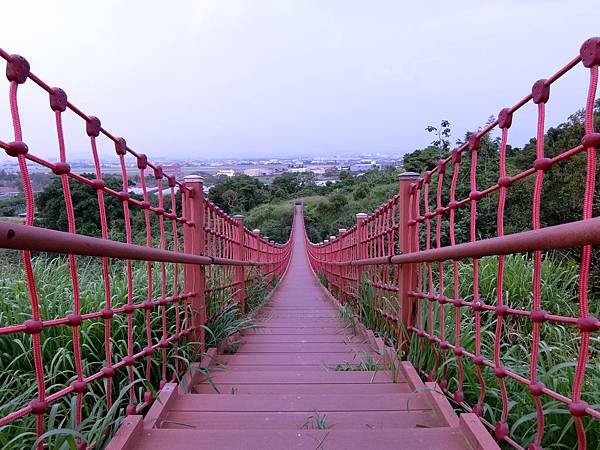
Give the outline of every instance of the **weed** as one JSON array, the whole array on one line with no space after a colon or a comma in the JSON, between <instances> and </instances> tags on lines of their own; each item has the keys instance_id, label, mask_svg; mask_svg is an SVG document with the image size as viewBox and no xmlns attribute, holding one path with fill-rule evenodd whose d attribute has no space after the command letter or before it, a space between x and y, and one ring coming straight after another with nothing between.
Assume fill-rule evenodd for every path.
<instances>
[{"instance_id":1,"label":"weed","mask_svg":"<svg viewBox=\"0 0 600 450\"><path fill-rule=\"evenodd\" d=\"M327 424L327 415L325 414L322 415L315 410L314 414L310 415L306 420L301 426L300 429L313 429L324 430L332 428L335 424Z\"/></svg>"}]
</instances>

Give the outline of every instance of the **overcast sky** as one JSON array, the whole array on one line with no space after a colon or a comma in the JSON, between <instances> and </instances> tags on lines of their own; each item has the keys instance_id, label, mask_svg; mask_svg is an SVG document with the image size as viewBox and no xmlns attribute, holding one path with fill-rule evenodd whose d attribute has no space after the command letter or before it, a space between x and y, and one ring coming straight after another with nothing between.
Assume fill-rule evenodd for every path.
<instances>
[{"instance_id":1,"label":"overcast sky","mask_svg":"<svg viewBox=\"0 0 600 450\"><path fill-rule=\"evenodd\" d=\"M34 72L51 85L62 87L72 101L87 113L98 116L109 130L125 137L132 147L151 156L166 155L197 158L353 154L364 152L403 153L428 144L432 138L423 129L446 118L452 123L454 140L484 124L488 117L525 96L535 80L546 77L577 55L584 39L600 34L598 1L391 1L312 0L68 1L21 1L3 2L0 45L9 52L21 54L28 59ZM24 137L32 152L46 157L57 154L53 119L46 96L29 80L21 89ZM555 125L584 105L588 74L581 66L554 86L548 108L548 125ZM69 158L82 158L90 155L82 123L66 116ZM536 131L533 107L516 116L511 135L512 144L521 145ZM12 140L8 103L8 81L0 81L0 140Z\"/></svg>"}]
</instances>

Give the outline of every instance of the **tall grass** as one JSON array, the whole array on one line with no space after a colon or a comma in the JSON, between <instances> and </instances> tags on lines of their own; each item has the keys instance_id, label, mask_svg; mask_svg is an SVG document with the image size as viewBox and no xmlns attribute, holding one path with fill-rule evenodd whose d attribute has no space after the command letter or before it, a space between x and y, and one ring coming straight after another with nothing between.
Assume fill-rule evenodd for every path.
<instances>
[{"instance_id":1,"label":"tall grass","mask_svg":"<svg viewBox=\"0 0 600 450\"><path fill-rule=\"evenodd\" d=\"M546 322L541 325L541 338L538 367L538 379L551 389L570 398L581 335L576 327ZM579 266L575 261L553 254L548 254L542 259L541 306L548 313L579 317ZM398 341L404 341L406 331L382 315L379 311L397 311L397 298L376 297L375 289L366 281L371 277L371 273L364 275L355 305L346 305L347 314L355 313L363 323L386 341L398 347ZM532 343L532 321L528 318L511 315L504 318L500 346L502 364L523 377L529 378ZM424 376L439 381L446 378L449 393L456 391L458 377L456 356L448 349L436 366L434 350L426 339L421 340L412 332L405 358L413 363ZM526 447L532 442L536 430L537 420L534 404L526 386L506 377L510 433L518 443ZM533 260L527 255L510 255L505 257L505 267L503 289L504 303L513 308L532 310ZM563 403L542 394L545 422L544 448L570 449L578 446L572 417ZM600 407L600 338L592 335L590 354L583 391L583 399L596 409ZM479 260L479 297L487 304L496 304L498 257L487 257ZM484 403L484 418L493 425L501 418L502 402L498 382L492 370L483 368L483 376L487 391ZM492 361L497 316L492 312L481 312L482 355ZM461 308L460 345L474 354L476 333L474 313L468 308ZM474 363L463 357L465 401L471 405L478 403L479 385ZM459 274L459 297L465 300L473 300L473 262L461 261L458 266ZM589 448L600 449L600 423L590 418L584 418ZM446 341L454 343L455 333L456 308L451 304L444 304ZM452 298L454 289L452 282L452 262L444 263L445 295ZM440 306L436 301L433 305L432 323L436 336L440 333ZM599 298L590 298L590 314L597 317L600 312ZM424 329L429 330L427 309L429 303L421 299L423 308L422 317ZM438 279L438 268L433 264L433 280ZM424 280L427 280L427 266L423 265ZM439 286L433 285L435 293Z\"/></svg>"},{"instance_id":2,"label":"tall grass","mask_svg":"<svg viewBox=\"0 0 600 450\"><path fill-rule=\"evenodd\" d=\"M126 370L116 370L113 380L112 396L117 400L112 408L107 408L105 385L103 381L89 383L84 395L83 408L84 420L78 427L74 427L74 396L68 396L52 404L46 416L46 429L55 430L45 441L50 448L57 448L77 434L82 435L86 442L101 448L115 430L123 415L123 407L128 401L128 395L123 395L122 391L127 391L129 384ZM17 333L0 338L0 412L2 416L18 409L37 396L33 363L31 336L23 333ZM41 318L45 320L61 318L73 311L73 295L68 263L65 257L38 256L32 261L39 300ZM76 379L71 326L45 327L41 334L42 355L47 394L52 394ZM26 281L20 264L2 265L0 276L0 322L4 325L18 324L32 317ZM82 314L98 311L105 307L105 298L100 261L89 258L78 258L78 272ZM80 327L80 332L83 367L86 376L98 371L105 365L104 338L104 319L85 320ZM0 446L8 448L27 448L35 443L35 416L29 415L0 429ZM117 313L111 320L111 342L113 363L127 356L127 316ZM124 262L112 261L110 269L112 307L119 307L127 302L127 280ZM133 262L133 300L137 303L146 299L148 282L145 263ZM147 345L145 315L141 310L133 314L133 337L134 352L140 351ZM143 399L145 391L153 389L145 380L145 360L135 364L136 379L134 385L138 403ZM180 345L177 356L172 345L168 350L169 375L174 373L174 361L192 358L192 345ZM160 311L156 307L151 314L151 334L154 344L162 337ZM159 386L161 357L157 351L152 359L151 372L151 386ZM160 264L153 264L153 298L160 298ZM170 303L167 307L167 327L169 335L175 333L175 305ZM172 293L173 265L167 265L167 290Z\"/></svg>"},{"instance_id":3,"label":"tall grass","mask_svg":"<svg viewBox=\"0 0 600 450\"><path fill-rule=\"evenodd\" d=\"M129 381L126 370L118 369L113 379L113 407L107 409L105 383L100 381L90 383L84 396L82 424L75 426L75 396L68 396L51 404L45 416L45 428L48 432L44 440L48 448L75 448L75 437L82 436L86 443L102 448L114 433L123 417L128 398ZM0 417L24 406L37 395L32 351L31 336L23 333L0 336ZM40 314L43 320L61 318L73 311L73 294L67 258L41 255L34 258L33 265L40 307ZM43 359L47 393L56 392L76 379L71 326L54 326L45 328L41 333ZM32 317L26 281L18 259L13 258L13 263L0 265L0 322L3 326L20 323ZM250 322L240 314L232 292L207 297L207 306L215 312L207 325L207 346L214 346L239 329L250 326ZM79 257L78 268L82 314L101 310L106 306L101 263L96 259ZM83 368L86 376L96 372L105 366L104 351L104 319L85 320L80 328ZM29 415L0 429L0 448L31 448L35 443L35 416ZM150 386L145 380L145 360L136 362L134 386L138 403L142 400L146 391L154 391L160 383L161 354L155 351L152 360ZM111 343L114 363L127 355L127 315L117 314L111 318ZM124 262L112 261L110 267L111 297L114 308L127 303L127 279ZM167 358L169 378L174 372L176 360L180 374L190 362L197 360L197 346L190 342L181 342L176 354L173 346L169 346ZM133 262L133 299L136 303L147 299L148 280L145 262ZM147 345L145 315L142 309L133 313L133 336L134 352L140 351ZM257 307L264 299L271 285L260 275L248 288L248 301L251 308ZM151 318L151 334L154 344L162 337L162 320L159 308L153 308ZM153 263L153 298L161 297L161 272L159 263ZM167 305L167 327L169 336L175 332L175 303ZM211 275L219 279L214 282L226 282L230 271L213 268ZM167 293L173 293L173 264L167 264ZM178 292L182 291L183 276L180 269ZM184 305L179 305L182 321Z\"/></svg>"}]
</instances>

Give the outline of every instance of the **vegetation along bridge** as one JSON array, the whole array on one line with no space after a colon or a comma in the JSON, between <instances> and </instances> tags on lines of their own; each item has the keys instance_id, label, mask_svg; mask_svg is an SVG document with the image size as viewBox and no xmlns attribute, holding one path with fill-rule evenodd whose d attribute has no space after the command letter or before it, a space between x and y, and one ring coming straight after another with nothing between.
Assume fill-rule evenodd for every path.
<instances>
[{"instance_id":1,"label":"vegetation along bridge","mask_svg":"<svg viewBox=\"0 0 600 450\"><path fill-rule=\"evenodd\" d=\"M0 245L6 265L13 269L14 290L2 290L0 444L6 448L99 448L122 449L245 448L252 449L415 448L596 448L600 439L600 363L596 245L600 240L600 222L596 192L597 149L600 145L597 93L600 37L584 42L580 54L551 76L534 83L531 92L421 175L408 172L400 176L398 194L369 215L358 213L355 224L320 243L311 243L305 234L302 204L296 204L292 233L287 243L276 243L245 227L243 216L229 216L204 197L201 177L189 176L181 183L72 103L63 90L49 85L32 72L25 58L0 51L6 65L13 136L0 140L0 146L19 163L27 211L25 224L0 222ZM581 91L582 117L580 142L548 155L545 150L545 114L554 82L578 70L586 72L590 84ZM21 124L19 94L23 88L47 94L56 129L57 162L42 159L27 144L27 123ZM569 166L569 181L580 185L579 218L549 224L541 220L545 175ZM49 169L61 180L66 230L53 230L39 227L29 169L38 165ZM537 110L536 154L527 170L516 172L506 164L510 128L526 104ZM548 263L547 255L569 255L576 281L574 299L548 302L559 266ZM86 136L96 172L88 177L70 170L68 133ZM84 186L96 193L98 233L80 230L74 186ZM523 229L505 229L508 203L516 190L528 192L531 200ZM103 174L100 155L115 151L121 168L119 187ZM492 209L496 218L493 236L480 234L478 218ZM497 156L486 158L493 130L499 131ZM129 184L134 179L142 185L142 195L130 193ZM116 218L106 212L111 201L121 208ZM516 290L514 277L528 278Z\"/></svg>"}]
</instances>

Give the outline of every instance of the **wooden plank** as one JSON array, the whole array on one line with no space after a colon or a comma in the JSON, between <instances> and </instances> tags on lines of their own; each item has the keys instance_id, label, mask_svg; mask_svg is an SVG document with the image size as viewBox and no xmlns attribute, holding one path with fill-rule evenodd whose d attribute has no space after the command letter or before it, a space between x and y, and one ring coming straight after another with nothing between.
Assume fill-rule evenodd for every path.
<instances>
[{"instance_id":1,"label":"wooden plank","mask_svg":"<svg viewBox=\"0 0 600 450\"><path fill-rule=\"evenodd\" d=\"M217 349L213 347L208 349L198 364L192 364L192 365L189 371L190 375L189 379L183 379L190 384L181 384L179 388L179 393L182 394L188 393L191 386L195 385L202 377L203 368L204 370L215 364L218 360Z\"/></svg>"},{"instance_id":2,"label":"wooden plank","mask_svg":"<svg viewBox=\"0 0 600 450\"><path fill-rule=\"evenodd\" d=\"M411 363L407 361L400 362L399 370L404 373L403 379L405 379L411 384L413 389L421 388L425 386L423 382L416 371L414 367Z\"/></svg>"},{"instance_id":3,"label":"wooden plank","mask_svg":"<svg viewBox=\"0 0 600 450\"><path fill-rule=\"evenodd\" d=\"M160 420L165 417L168 410L177 396L178 387L177 383L167 383L160 391L157 398L153 403L144 419L144 428L148 429L149 428L160 427Z\"/></svg>"},{"instance_id":4,"label":"wooden plank","mask_svg":"<svg viewBox=\"0 0 600 450\"><path fill-rule=\"evenodd\" d=\"M471 413L464 413L460 415L459 426L463 433L466 439L470 444L472 449L477 450L500 450L500 448L486 428L475 414Z\"/></svg>"},{"instance_id":5,"label":"wooden plank","mask_svg":"<svg viewBox=\"0 0 600 450\"><path fill-rule=\"evenodd\" d=\"M355 336L342 334L309 334L287 335L257 334L248 335L242 336L242 342L247 344L254 343L327 343L344 343L346 342L366 344L366 340L359 336Z\"/></svg>"},{"instance_id":6,"label":"wooden plank","mask_svg":"<svg viewBox=\"0 0 600 450\"><path fill-rule=\"evenodd\" d=\"M139 415L131 415L124 418L116 433L112 438L105 449L106 450L132 450L139 447L136 446L143 434L143 416Z\"/></svg>"},{"instance_id":7,"label":"wooden plank","mask_svg":"<svg viewBox=\"0 0 600 450\"><path fill-rule=\"evenodd\" d=\"M334 430L273 430L269 432L262 430L150 430L139 443L137 448L145 450L188 450L192 448L200 450L206 449L215 450L279 450L283 449L302 450L342 449L349 450L359 449L398 450L400 445L403 450L463 450L470 448L458 429L447 428L378 430Z\"/></svg>"},{"instance_id":8,"label":"wooden plank","mask_svg":"<svg viewBox=\"0 0 600 450\"><path fill-rule=\"evenodd\" d=\"M254 395L258 394L265 395L298 394L346 394L357 392L364 394L399 393L407 393L412 392L407 383L372 383L355 384L347 383L343 384L331 383L324 383L296 384L292 383L282 384L245 384L230 383L226 384L216 383L211 384L207 383L203 383L194 387L193 393L198 394L212 394L219 393L225 395Z\"/></svg>"},{"instance_id":9,"label":"wooden plank","mask_svg":"<svg viewBox=\"0 0 600 450\"><path fill-rule=\"evenodd\" d=\"M370 352L373 350L369 345L361 344L331 343L280 343L248 343L240 345L236 354L247 353L317 353L364 352Z\"/></svg>"},{"instance_id":10,"label":"wooden plank","mask_svg":"<svg viewBox=\"0 0 600 450\"><path fill-rule=\"evenodd\" d=\"M348 412L331 411L305 412L234 412L184 412L174 411L169 414L164 423L164 428L175 429L193 429L214 430L220 429L267 430L282 430L286 429L297 430L307 427L316 427L317 413L319 418L323 420L324 425L336 429L353 429L360 430L389 429L423 427L436 427L440 425L439 421L431 411L370 411Z\"/></svg>"},{"instance_id":11,"label":"wooden plank","mask_svg":"<svg viewBox=\"0 0 600 450\"><path fill-rule=\"evenodd\" d=\"M210 373L211 380L216 383L226 384L230 383L243 384L296 384L300 383L307 384L316 383L320 384L324 383L333 384L382 383L391 383L391 376L389 371L301 371L292 370L269 373L270 372L243 371L234 372L232 371L215 371Z\"/></svg>"},{"instance_id":12,"label":"wooden plank","mask_svg":"<svg viewBox=\"0 0 600 450\"><path fill-rule=\"evenodd\" d=\"M239 412L248 411L262 412L305 411L309 412L326 410L333 411L397 411L420 410L431 410L432 408L423 395L411 393L400 393L398 394L366 394L340 395L336 394L326 395L282 395L274 396L252 395L230 395L208 394L197 395L191 394L177 397L170 411L235 411Z\"/></svg>"},{"instance_id":13,"label":"wooden plank","mask_svg":"<svg viewBox=\"0 0 600 450\"><path fill-rule=\"evenodd\" d=\"M327 318L301 319L281 319L271 318L266 322L269 327L309 327L313 328L324 327L335 327L342 326L342 322L335 318ZM259 327L261 324L259 321L258 323Z\"/></svg>"},{"instance_id":14,"label":"wooden plank","mask_svg":"<svg viewBox=\"0 0 600 450\"><path fill-rule=\"evenodd\" d=\"M317 333L321 335L325 334L334 335L351 335L351 329L343 327L341 324L339 326L331 327L310 327L306 326L294 327L277 327L263 326L244 331L244 335L257 335L272 334L281 335L308 334Z\"/></svg>"},{"instance_id":15,"label":"wooden plank","mask_svg":"<svg viewBox=\"0 0 600 450\"><path fill-rule=\"evenodd\" d=\"M359 364L365 357L369 356L377 363L383 364L383 359L374 353L369 355L346 353L310 353L306 353L256 354L247 354L219 355L218 358L222 363L229 365L246 365L250 364L255 365L267 364L276 365L324 365L328 366L347 363L353 365Z\"/></svg>"},{"instance_id":16,"label":"wooden plank","mask_svg":"<svg viewBox=\"0 0 600 450\"><path fill-rule=\"evenodd\" d=\"M325 365L296 365L292 364L288 365L268 364L258 365L249 364L245 365L230 365L224 366L227 372L286 372L290 371L323 372L329 372L333 371L332 368Z\"/></svg>"},{"instance_id":17,"label":"wooden plank","mask_svg":"<svg viewBox=\"0 0 600 450\"><path fill-rule=\"evenodd\" d=\"M454 411L447 398L446 398L438 384L434 382L427 382L423 392L425 392L430 401L430 405L436 410L440 417L442 417L446 424L452 427L457 427L459 423L458 417Z\"/></svg>"}]
</instances>

